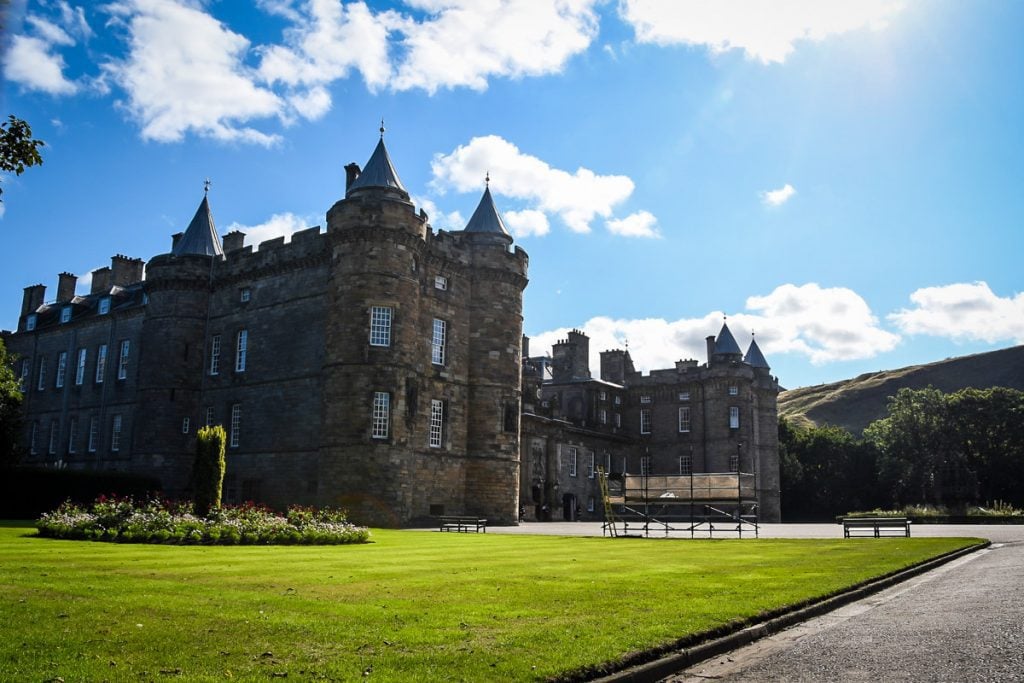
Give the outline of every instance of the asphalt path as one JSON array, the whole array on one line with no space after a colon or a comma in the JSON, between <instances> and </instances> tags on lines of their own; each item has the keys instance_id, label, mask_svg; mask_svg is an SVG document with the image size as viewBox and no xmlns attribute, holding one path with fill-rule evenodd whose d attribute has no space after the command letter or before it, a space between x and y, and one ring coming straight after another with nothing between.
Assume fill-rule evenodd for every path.
<instances>
[{"instance_id":1,"label":"asphalt path","mask_svg":"<svg viewBox=\"0 0 1024 683\"><path fill-rule=\"evenodd\" d=\"M962 536L987 538L993 542L989 548L970 554L873 595L740 648L695 665L667 679L665 683L795 681L809 683L847 681L1024 681L1024 525L923 525L912 526L913 536ZM759 527L760 538L842 538L841 526L833 524L767 524ZM547 533L561 535L601 535L601 524L560 522L547 524L525 524L512 528L493 528L497 533Z\"/></svg>"}]
</instances>

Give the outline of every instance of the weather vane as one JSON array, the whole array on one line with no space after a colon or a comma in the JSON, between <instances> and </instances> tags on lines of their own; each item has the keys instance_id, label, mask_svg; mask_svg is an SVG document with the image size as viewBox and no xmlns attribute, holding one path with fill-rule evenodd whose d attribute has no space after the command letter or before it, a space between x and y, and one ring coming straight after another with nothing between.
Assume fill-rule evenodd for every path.
<instances>
[{"instance_id":1,"label":"weather vane","mask_svg":"<svg viewBox=\"0 0 1024 683\"><path fill-rule=\"evenodd\" d=\"M380 127L379 130L381 138L383 138L384 133L386 129L385 130L384 120L382 116Z\"/></svg>"},{"instance_id":2,"label":"weather vane","mask_svg":"<svg viewBox=\"0 0 1024 683\"><path fill-rule=\"evenodd\" d=\"M489 175L489 171L487 171L485 175L485 183L488 188L489 186L489 179L490 181Z\"/></svg>"},{"instance_id":3,"label":"weather vane","mask_svg":"<svg viewBox=\"0 0 1024 683\"><path fill-rule=\"evenodd\" d=\"M204 182L204 196L208 195L211 183L211 180L207 177Z\"/></svg>"}]
</instances>

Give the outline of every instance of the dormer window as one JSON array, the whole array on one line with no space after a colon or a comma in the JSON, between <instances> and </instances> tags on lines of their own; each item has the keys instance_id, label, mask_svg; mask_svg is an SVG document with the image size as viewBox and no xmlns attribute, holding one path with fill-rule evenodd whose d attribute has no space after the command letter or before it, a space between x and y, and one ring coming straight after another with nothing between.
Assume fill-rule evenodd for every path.
<instances>
[{"instance_id":1,"label":"dormer window","mask_svg":"<svg viewBox=\"0 0 1024 683\"><path fill-rule=\"evenodd\" d=\"M65 306L61 309L60 318L60 323L68 323L71 319L72 310L71 306Z\"/></svg>"},{"instance_id":2,"label":"dormer window","mask_svg":"<svg viewBox=\"0 0 1024 683\"><path fill-rule=\"evenodd\" d=\"M251 288L245 287L240 290L240 302L245 303L249 302L251 298Z\"/></svg>"},{"instance_id":3,"label":"dormer window","mask_svg":"<svg viewBox=\"0 0 1024 683\"><path fill-rule=\"evenodd\" d=\"M26 317L26 331L31 331L35 330L37 322L37 315L34 313L31 314Z\"/></svg>"},{"instance_id":4,"label":"dormer window","mask_svg":"<svg viewBox=\"0 0 1024 683\"><path fill-rule=\"evenodd\" d=\"M438 275L434 279L434 285L437 290L446 291L448 288L448 281L447 277Z\"/></svg>"},{"instance_id":5,"label":"dormer window","mask_svg":"<svg viewBox=\"0 0 1024 683\"><path fill-rule=\"evenodd\" d=\"M103 315L108 314L110 310L110 306L111 302L110 297L104 297L100 299L98 307L98 314Z\"/></svg>"}]
</instances>

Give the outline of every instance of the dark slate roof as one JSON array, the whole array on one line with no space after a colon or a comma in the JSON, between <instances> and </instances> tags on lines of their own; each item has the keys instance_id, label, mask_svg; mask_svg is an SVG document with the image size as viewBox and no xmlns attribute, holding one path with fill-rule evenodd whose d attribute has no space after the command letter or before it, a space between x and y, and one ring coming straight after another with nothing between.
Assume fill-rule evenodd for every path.
<instances>
[{"instance_id":1,"label":"dark slate roof","mask_svg":"<svg viewBox=\"0 0 1024 683\"><path fill-rule=\"evenodd\" d=\"M492 195L487 187L477 207L466 226L464 232L491 233L511 237L493 201Z\"/></svg>"},{"instance_id":2,"label":"dark slate roof","mask_svg":"<svg viewBox=\"0 0 1024 683\"><path fill-rule=\"evenodd\" d=\"M744 358L744 362L755 368L771 369L756 342L756 340L752 339L750 345Z\"/></svg>"},{"instance_id":3,"label":"dark slate roof","mask_svg":"<svg viewBox=\"0 0 1024 683\"><path fill-rule=\"evenodd\" d=\"M742 352L726 323L724 323L716 341L714 351L717 354L731 354L742 355Z\"/></svg>"},{"instance_id":4,"label":"dark slate roof","mask_svg":"<svg viewBox=\"0 0 1024 683\"><path fill-rule=\"evenodd\" d=\"M408 192L402 184L386 149L382 136L365 167L349 187L346 194L361 189L374 188L395 189L408 196Z\"/></svg>"},{"instance_id":5,"label":"dark slate roof","mask_svg":"<svg viewBox=\"0 0 1024 683\"><path fill-rule=\"evenodd\" d=\"M173 255L195 254L211 256L223 256L223 250L217 233L207 197L205 195L194 217L185 232L172 250Z\"/></svg>"}]
</instances>

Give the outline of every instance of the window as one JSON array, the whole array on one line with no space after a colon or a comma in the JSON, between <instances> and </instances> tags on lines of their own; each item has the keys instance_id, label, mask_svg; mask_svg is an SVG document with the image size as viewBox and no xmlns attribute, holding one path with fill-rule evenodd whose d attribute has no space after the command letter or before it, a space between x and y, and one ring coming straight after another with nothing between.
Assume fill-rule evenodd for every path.
<instances>
[{"instance_id":1,"label":"window","mask_svg":"<svg viewBox=\"0 0 1024 683\"><path fill-rule=\"evenodd\" d=\"M99 418L93 415L90 419L89 431L87 445L88 452L92 453L97 450L97 446L99 425Z\"/></svg>"},{"instance_id":2,"label":"window","mask_svg":"<svg viewBox=\"0 0 1024 683\"><path fill-rule=\"evenodd\" d=\"M95 383L99 384L104 381L106 359L107 355L107 344L102 344L97 348L96 364Z\"/></svg>"},{"instance_id":3,"label":"window","mask_svg":"<svg viewBox=\"0 0 1024 683\"><path fill-rule=\"evenodd\" d=\"M23 394L26 390L27 386L27 380L28 380L31 368L31 363L29 359L22 359L21 364L21 368L19 378L19 389Z\"/></svg>"},{"instance_id":4,"label":"window","mask_svg":"<svg viewBox=\"0 0 1024 683\"><path fill-rule=\"evenodd\" d=\"M428 445L434 448L438 448L442 446L444 415L444 402L441 400L432 399L431 404Z\"/></svg>"},{"instance_id":5,"label":"window","mask_svg":"<svg viewBox=\"0 0 1024 683\"><path fill-rule=\"evenodd\" d=\"M372 407L372 422L371 437L374 439L387 439L389 434L390 406L390 394L386 392L374 392Z\"/></svg>"},{"instance_id":6,"label":"window","mask_svg":"<svg viewBox=\"0 0 1024 683\"><path fill-rule=\"evenodd\" d=\"M213 406L207 406L205 413L205 426L209 427L214 425L214 410Z\"/></svg>"},{"instance_id":7,"label":"window","mask_svg":"<svg viewBox=\"0 0 1024 683\"><path fill-rule=\"evenodd\" d=\"M127 377L127 370L130 351L130 340L122 340L120 343L120 352L118 364L117 379L120 380L125 380Z\"/></svg>"},{"instance_id":8,"label":"window","mask_svg":"<svg viewBox=\"0 0 1024 683\"><path fill-rule=\"evenodd\" d=\"M595 498L591 495L588 499L587 507L587 511L592 513L595 509Z\"/></svg>"},{"instance_id":9,"label":"window","mask_svg":"<svg viewBox=\"0 0 1024 683\"><path fill-rule=\"evenodd\" d=\"M86 367L87 351L84 347L78 350L78 356L76 369L75 382L76 386L81 386L84 381L85 371Z\"/></svg>"},{"instance_id":10,"label":"window","mask_svg":"<svg viewBox=\"0 0 1024 683\"><path fill-rule=\"evenodd\" d=\"M60 388L64 386L67 362L67 352L61 351L58 357L58 366L55 381L55 387Z\"/></svg>"},{"instance_id":11,"label":"window","mask_svg":"<svg viewBox=\"0 0 1024 683\"><path fill-rule=\"evenodd\" d=\"M607 424L607 410L602 408L603 409L599 409L598 414L599 424Z\"/></svg>"},{"instance_id":12,"label":"window","mask_svg":"<svg viewBox=\"0 0 1024 683\"><path fill-rule=\"evenodd\" d=\"M653 401L650 395L641 395L640 398L640 403L643 404L649 404Z\"/></svg>"},{"instance_id":13,"label":"window","mask_svg":"<svg viewBox=\"0 0 1024 683\"><path fill-rule=\"evenodd\" d=\"M680 406L678 410L678 429L680 433L690 432L691 424L690 406Z\"/></svg>"},{"instance_id":14,"label":"window","mask_svg":"<svg viewBox=\"0 0 1024 683\"><path fill-rule=\"evenodd\" d=\"M38 422L32 421L30 429L30 447L29 451L31 455L37 455L37 442Z\"/></svg>"},{"instance_id":15,"label":"window","mask_svg":"<svg viewBox=\"0 0 1024 683\"><path fill-rule=\"evenodd\" d=\"M447 277L438 275L434 279L434 284L435 288L442 291L446 291L448 288L448 281Z\"/></svg>"},{"instance_id":16,"label":"window","mask_svg":"<svg viewBox=\"0 0 1024 683\"><path fill-rule=\"evenodd\" d=\"M617 428L621 428L621 413L614 413L614 426Z\"/></svg>"},{"instance_id":17,"label":"window","mask_svg":"<svg viewBox=\"0 0 1024 683\"><path fill-rule=\"evenodd\" d=\"M371 307L370 332L370 345L386 347L391 345L392 307L376 306Z\"/></svg>"},{"instance_id":18,"label":"window","mask_svg":"<svg viewBox=\"0 0 1024 683\"><path fill-rule=\"evenodd\" d=\"M616 395L615 397L614 395L614 402L613 400L615 406L621 405L621 396Z\"/></svg>"},{"instance_id":19,"label":"window","mask_svg":"<svg viewBox=\"0 0 1024 683\"><path fill-rule=\"evenodd\" d=\"M740 425L740 412L739 407L733 406L729 408L729 429L739 429Z\"/></svg>"},{"instance_id":20,"label":"window","mask_svg":"<svg viewBox=\"0 0 1024 683\"><path fill-rule=\"evenodd\" d=\"M568 447L568 454L569 476L572 477L577 477L577 448L573 447Z\"/></svg>"},{"instance_id":21,"label":"window","mask_svg":"<svg viewBox=\"0 0 1024 683\"><path fill-rule=\"evenodd\" d=\"M211 376L215 376L219 374L219 360L221 349L221 335L218 334L211 337L210 356L209 373Z\"/></svg>"},{"instance_id":22,"label":"window","mask_svg":"<svg viewBox=\"0 0 1024 683\"><path fill-rule=\"evenodd\" d=\"M59 423L54 419L50 424L50 432L48 446L48 453L52 455L56 453L56 446L59 429Z\"/></svg>"},{"instance_id":23,"label":"window","mask_svg":"<svg viewBox=\"0 0 1024 683\"><path fill-rule=\"evenodd\" d=\"M592 479L595 478L595 455L593 451L589 451L587 455L587 468L588 478Z\"/></svg>"},{"instance_id":24,"label":"window","mask_svg":"<svg viewBox=\"0 0 1024 683\"><path fill-rule=\"evenodd\" d=\"M445 363L446 331L447 325L446 321L438 319L433 319L432 346L432 351L431 355L432 363L442 365Z\"/></svg>"},{"instance_id":25,"label":"window","mask_svg":"<svg viewBox=\"0 0 1024 683\"><path fill-rule=\"evenodd\" d=\"M240 302L243 303L249 302L251 299L251 288L245 287L240 289Z\"/></svg>"},{"instance_id":26,"label":"window","mask_svg":"<svg viewBox=\"0 0 1024 683\"><path fill-rule=\"evenodd\" d=\"M651 475L651 461L650 456L643 456L640 461L641 469L641 475L646 477Z\"/></svg>"},{"instance_id":27,"label":"window","mask_svg":"<svg viewBox=\"0 0 1024 683\"><path fill-rule=\"evenodd\" d=\"M640 430L641 434L651 434L651 413L650 409L642 409L640 412Z\"/></svg>"},{"instance_id":28,"label":"window","mask_svg":"<svg viewBox=\"0 0 1024 683\"><path fill-rule=\"evenodd\" d=\"M98 306L98 314L102 315L109 314L111 301L110 297L104 297L100 299Z\"/></svg>"},{"instance_id":29,"label":"window","mask_svg":"<svg viewBox=\"0 0 1024 683\"><path fill-rule=\"evenodd\" d=\"M41 391L45 389L46 373L46 359L44 355L40 357L39 367L37 389Z\"/></svg>"},{"instance_id":30,"label":"window","mask_svg":"<svg viewBox=\"0 0 1024 683\"><path fill-rule=\"evenodd\" d=\"M729 472L739 472L739 454L734 454L730 455L729 464Z\"/></svg>"},{"instance_id":31,"label":"window","mask_svg":"<svg viewBox=\"0 0 1024 683\"><path fill-rule=\"evenodd\" d=\"M71 319L72 310L71 306L65 306L61 309L60 318L60 323L68 323Z\"/></svg>"},{"instance_id":32,"label":"window","mask_svg":"<svg viewBox=\"0 0 1024 683\"><path fill-rule=\"evenodd\" d=\"M182 433L187 435L190 431L190 417L184 417L182 421Z\"/></svg>"},{"instance_id":33,"label":"window","mask_svg":"<svg viewBox=\"0 0 1024 683\"><path fill-rule=\"evenodd\" d=\"M736 386L729 386L728 391L728 395L731 396L738 396L738 387Z\"/></svg>"},{"instance_id":34,"label":"window","mask_svg":"<svg viewBox=\"0 0 1024 683\"><path fill-rule=\"evenodd\" d=\"M599 400L602 401L606 401L607 399L607 392L603 390L599 392Z\"/></svg>"},{"instance_id":35,"label":"window","mask_svg":"<svg viewBox=\"0 0 1024 683\"><path fill-rule=\"evenodd\" d=\"M246 370L247 348L247 330L238 330L236 338L236 347L235 372L243 372Z\"/></svg>"},{"instance_id":36,"label":"window","mask_svg":"<svg viewBox=\"0 0 1024 683\"><path fill-rule=\"evenodd\" d=\"M230 434L229 439L229 443L230 447L235 448L239 446L240 438L241 412L241 404L233 404L231 408Z\"/></svg>"},{"instance_id":37,"label":"window","mask_svg":"<svg viewBox=\"0 0 1024 683\"><path fill-rule=\"evenodd\" d=\"M679 475L689 476L692 475L692 455L681 455L679 458Z\"/></svg>"},{"instance_id":38,"label":"window","mask_svg":"<svg viewBox=\"0 0 1024 683\"><path fill-rule=\"evenodd\" d=\"M70 418L68 444L67 450L68 454L72 454L76 453L77 423L77 418Z\"/></svg>"},{"instance_id":39,"label":"window","mask_svg":"<svg viewBox=\"0 0 1024 683\"><path fill-rule=\"evenodd\" d=\"M37 320L37 315L34 313L27 316L26 321L26 331L32 331L36 328Z\"/></svg>"},{"instance_id":40,"label":"window","mask_svg":"<svg viewBox=\"0 0 1024 683\"><path fill-rule=\"evenodd\" d=\"M120 444L122 427L122 415L118 414L112 415L112 420L110 444L110 452L118 452L120 448Z\"/></svg>"},{"instance_id":41,"label":"window","mask_svg":"<svg viewBox=\"0 0 1024 683\"><path fill-rule=\"evenodd\" d=\"M690 399L690 391L682 391L684 392L679 392L678 396L678 400L682 402L689 401Z\"/></svg>"}]
</instances>

